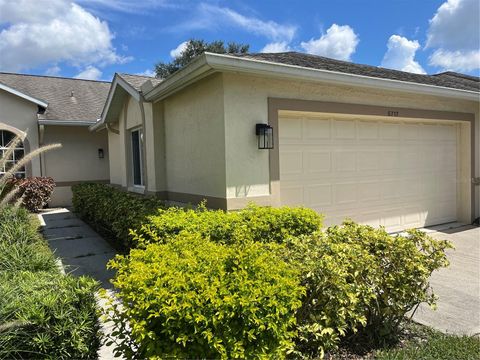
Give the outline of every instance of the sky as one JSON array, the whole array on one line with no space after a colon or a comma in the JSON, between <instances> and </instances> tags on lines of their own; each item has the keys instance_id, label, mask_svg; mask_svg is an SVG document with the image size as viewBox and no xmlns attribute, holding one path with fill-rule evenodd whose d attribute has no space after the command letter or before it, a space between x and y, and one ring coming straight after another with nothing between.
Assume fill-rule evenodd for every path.
<instances>
[{"instance_id":1,"label":"sky","mask_svg":"<svg viewBox=\"0 0 480 360\"><path fill-rule=\"evenodd\" d=\"M480 0L272 0L229 0L39 0L0 0L0 71L82 78L96 80L111 80L115 72L136 74L153 75L154 65L159 62L168 62L179 53L187 40L195 39L232 41L249 44L251 52L269 52L296 51L325 56L337 59L412 72L432 74L444 71L455 71L480 76Z\"/></svg>"}]
</instances>

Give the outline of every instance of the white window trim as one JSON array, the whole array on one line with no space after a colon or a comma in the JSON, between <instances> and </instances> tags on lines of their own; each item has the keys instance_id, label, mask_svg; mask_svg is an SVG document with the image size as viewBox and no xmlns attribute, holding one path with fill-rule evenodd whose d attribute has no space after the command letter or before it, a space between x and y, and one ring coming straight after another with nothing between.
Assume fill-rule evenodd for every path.
<instances>
[{"instance_id":1,"label":"white window trim","mask_svg":"<svg viewBox=\"0 0 480 360\"><path fill-rule=\"evenodd\" d=\"M130 136L129 135L130 146L130 159L131 169L130 173L131 179L131 186L128 187L128 190L133 192L142 193L142 195L145 191L145 180L143 168L144 164L143 153L143 129L140 127L129 130ZM139 133L139 144L140 166L140 170L141 184L134 184L134 167L133 150L132 135L135 131Z\"/></svg>"}]
</instances>

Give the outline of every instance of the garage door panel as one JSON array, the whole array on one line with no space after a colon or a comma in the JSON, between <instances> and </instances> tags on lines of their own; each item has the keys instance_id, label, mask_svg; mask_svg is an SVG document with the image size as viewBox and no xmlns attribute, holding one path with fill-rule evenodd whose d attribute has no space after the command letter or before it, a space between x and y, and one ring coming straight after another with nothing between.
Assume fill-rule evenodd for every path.
<instances>
[{"instance_id":1,"label":"garage door panel","mask_svg":"<svg viewBox=\"0 0 480 360\"><path fill-rule=\"evenodd\" d=\"M378 137L378 124L374 122L359 121L358 124L358 138L361 140L366 140L377 139Z\"/></svg>"},{"instance_id":2,"label":"garage door panel","mask_svg":"<svg viewBox=\"0 0 480 360\"><path fill-rule=\"evenodd\" d=\"M457 159L456 126L450 125L356 120L338 120L306 116L302 118L280 118L279 128L280 182L281 203L287 205L305 205L326 215L326 224L341 223L346 217L376 226L384 226L390 231L397 231L410 227L417 227L455 220L456 216Z\"/></svg>"},{"instance_id":3,"label":"garage door panel","mask_svg":"<svg viewBox=\"0 0 480 360\"><path fill-rule=\"evenodd\" d=\"M340 172L355 172L356 170L356 159L357 155L356 152L352 151L338 151L334 153L334 167L335 171Z\"/></svg>"},{"instance_id":4,"label":"garage door panel","mask_svg":"<svg viewBox=\"0 0 480 360\"><path fill-rule=\"evenodd\" d=\"M305 124L305 138L310 140L323 139L331 139L331 120L316 119L310 120L312 119L306 119Z\"/></svg>"},{"instance_id":5,"label":"garage door panel","mask_svg":"<svg viewBox=\"0 0 480 360\"><path fill-rule=\"evenodd\" d=\"M304 199L308 199L307 204L312 207L318 207L322 206L324 207L332 205L332 186L329 184L320 184L318 185L311 185L305 187Z\"/></svg>"},{"instance_id":6,"label":"garage door panel","mask_svg":"<svg viewBox=\"0 0 480 360\"><path fill-rule=\"evenodd\" d=\"M340 120L338 121L334 121L335 134L335 138L338 139L356 139L355 121L350 121Z\"/></svg>"},{"instance_id":7,"label":"garage door panel","mask_svg":"<svg viewBox=\"0 0 480 360\"><path fill-rule=\"evenodd\" d=\"M305 160L306 172L311 173L316 173L331 172L332 168L331 163L331 151L325 151L305 150Z\"/></svg>"}]
</instances>

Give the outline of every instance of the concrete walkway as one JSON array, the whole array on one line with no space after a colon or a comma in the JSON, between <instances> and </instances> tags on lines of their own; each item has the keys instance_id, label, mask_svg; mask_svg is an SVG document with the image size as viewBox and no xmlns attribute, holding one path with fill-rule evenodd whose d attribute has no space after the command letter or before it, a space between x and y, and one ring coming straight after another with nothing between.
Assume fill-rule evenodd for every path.
<instances>
[{"instance_id":1,"label":"concrete walkway","mask_svg":"<svg viewBox=\"0 0 480 360\"><path fill-rule=\"evenodd\" d=\"M62 208L43 211L39 216L39 218L43 225L42 230L44 237L55 254L61 260L65 272L73 274L78 276L83 275L87 275L95 279L101 283L101 286L111 292L112 286L109 280L113 277L114 271L105 269L107 262L114 257L116 252L107 242L85 223L79 219L67 209ZM114 359L113 352L113 346L108 347L102 344L97 356L101 360L107 360ZM107 334L111 332L111 324L102 323L102 333ZM98 304L101 309L105 305L105 300L98 298Z\"/></svg>"},{"instance_id":2,"label":"concrete walkway","mask_svg":"<svg viewBox=\"0 0 480 360\"><path fill-rule=\"evenodd\" d=\"M113 275L113 271L105 269L107 262L114 257L115 251L109 244L92 229L68 210L63 209L48 210L43 212L39 215L45 224L43 228L43 234L49 245L57 257L61 259L66 271L75 275L88 275L100 282L104 288L108 289L112 287L109 281Z\"/></svg>"},{"instance_id":3,"label":"concrete walkway","mask_svg":"<svg viewBox=\"0 0 480 360\"><path fill-rule=\"evenodd\" d=\"M436 311L423 304L419 308L415 314L413 319L419 323L433 327L443 332L464 335L480 335L480 227L465 226L457 228L434 231L429 234L435 238L449 240L454 244L456 250L449 250L447 254L450 261L450 267L437 271L432 275L430 283L435 293L439 298Z\"/></svg>"}]
</instances>

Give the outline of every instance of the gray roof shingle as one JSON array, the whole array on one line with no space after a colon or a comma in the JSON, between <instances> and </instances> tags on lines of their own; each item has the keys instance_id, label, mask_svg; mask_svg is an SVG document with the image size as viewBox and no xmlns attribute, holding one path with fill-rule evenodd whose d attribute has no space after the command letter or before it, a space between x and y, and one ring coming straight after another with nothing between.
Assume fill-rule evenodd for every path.
<instances>
[{"instance_id":1,"label":"gray roof shingle","mask_svg":"<svg viewBox=\"0 0 480 360\"><path fill-rule=\"evenodd\" d=\"M149 80L151 81L153 86L155 86L159 84L162 80L154 77L145 76L141 75L135 75L123 73L119 73L117 74L133 87L136 91L140 92L141 91L141 87L145 82Z\"/></svg>"},{"instance_id":2,"label":"gray roof shingle","mask_svg":"<svg viewBox=\"0 0 480 360\"><path fill-rule=\"evenodd\" d=\"M44 114L39 114L39 119L55 120L78 121L96 121L100 116L102 109L107 97L111 82L76 79L59 77L6 73L0 73L0 83L30 96L47 102L48 106Z\"/></svg>"},{"instance_id":3,"label":"gray roof shingle","mask_svg":"<svg viewBox=\"0 0 480 360\"><path fill-rule=\"evenodd\" d=\"M389 69L367 65L357 64L350 62L337 60L320 56L295 52L284 52L282 53L263 53L241 54L234 54L234 56L243 58L304 67L308 68L325 70L371 77L396 80L415 83L472 91L476 92L480 92L480 78L453 72L448 72L432 75L424 75Z\"/></svg>"}]
</instances>

